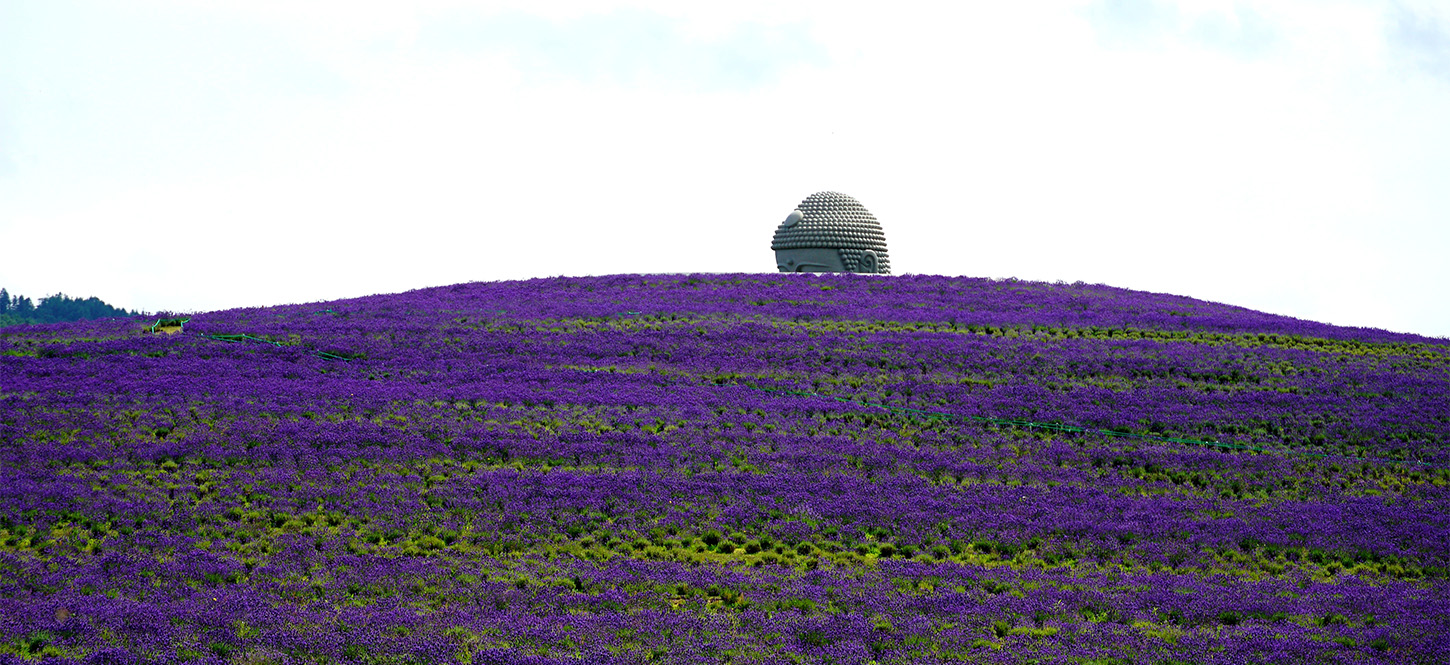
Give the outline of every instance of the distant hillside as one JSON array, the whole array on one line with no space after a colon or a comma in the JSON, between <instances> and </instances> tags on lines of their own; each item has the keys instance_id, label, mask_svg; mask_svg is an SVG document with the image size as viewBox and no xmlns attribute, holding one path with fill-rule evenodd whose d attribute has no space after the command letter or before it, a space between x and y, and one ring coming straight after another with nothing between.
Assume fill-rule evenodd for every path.
<instances>
[{"instance_id":1,"label":"distant hillside","mask_svg":"<svg viewBox=\"0 0 1450 665\"><path fill-rule=\"evenodd\" d=\"M1446 663L1450 641L1450 341L1309 322L1184 297L1089 285L920 276L744 274L615 276L466 284L340 301L200 313L169 326L119 319L0 329L0 662L647 664L1252 663Z\"/></svg>"},{"instance_id":2,"label":"distant hillside","mask_svg":"<svg viewBox=\"0 0 1450 665\"><path fill-rule=\"evenodd\" d=\"M95 297L82 298L72 298L61 293L42 298L37 306L29 297L17 295L12 297L6 289L0 289L0 327L12 325L42 323L54 323L115 317L138 316L139 312L114 307Z\"/></svg>"}]
</instances>

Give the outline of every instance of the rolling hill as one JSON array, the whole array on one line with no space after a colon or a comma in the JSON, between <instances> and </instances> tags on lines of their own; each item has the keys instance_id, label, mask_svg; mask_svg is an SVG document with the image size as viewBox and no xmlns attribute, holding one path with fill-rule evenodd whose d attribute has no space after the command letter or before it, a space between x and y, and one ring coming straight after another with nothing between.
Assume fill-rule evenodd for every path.
<instances>
[{"instance_id":1,"label":"rolling hill","mask_svg":"<svg viewBox=\"0 0 1450 665\"><path fill-rule=\"evenodd\" d=\"M193 314L187 321L118 319L0 329L0 661L263 663L904 663L1005 662L1139 663L1450 663L1450 341L1303 321L1185 297L1104 287L916 275L616 275L467 284L339 301Z\"/></svg>"}]
</instances>

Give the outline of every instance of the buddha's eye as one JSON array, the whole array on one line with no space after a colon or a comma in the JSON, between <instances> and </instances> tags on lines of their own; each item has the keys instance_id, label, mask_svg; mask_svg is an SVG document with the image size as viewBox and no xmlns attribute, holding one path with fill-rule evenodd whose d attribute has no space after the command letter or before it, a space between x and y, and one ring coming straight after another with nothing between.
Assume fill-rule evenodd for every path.
<instances>
[{"instance_id":1,"label":"buddha's eye","mask_svg":"<svg viewBox=\"0 0 1450 665\"><path fill-rule=\"evenodd\" d=\"M788 228L793 226L803 220L803 215L800 210L793 210L786 218L781 225Z\"/></svg>"}]
</instances>

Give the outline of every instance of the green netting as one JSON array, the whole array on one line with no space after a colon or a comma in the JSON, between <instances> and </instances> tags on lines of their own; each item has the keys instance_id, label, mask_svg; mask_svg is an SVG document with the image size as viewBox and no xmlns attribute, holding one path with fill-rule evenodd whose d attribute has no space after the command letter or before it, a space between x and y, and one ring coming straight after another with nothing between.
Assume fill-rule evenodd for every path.
<instances>
[{"instance_id":1,"label":"green netting","mask_svg":"<svg viewBox=\"0 0 1450 665\"><path fill-rule=\"evenodd\" d=\"M213 340L229 342L254 342L268 344L281 348L285 346L282 343L248 334L202 334L201 337ZM329 360L348 361L363 358L363 354L353 353L334 353L326 351L312 350L306 350L307 353Z\"/></svg>"},{"instance_id":2,"label":"green netting","mask_svg":"<svg viewBox=\"0 0 1450 665\"><path fill-rule=\"evenodd\" d=\"M201 336L208 339L231 342L256 342L270 344L279 347L284 346L279 342L265 339L247 334L202 334Z\"/></svg>"},{"instance_id":3,"label":"green netting","mask_svg":"<svg viewBox=\"0 0 1450 665\"><path fill-rule=\"evenodd\" d=\"M175 318L171 319L159 319L149 327L150 332L156 333L158 328L176 326L181 327L184 332L184 324L190 320L189 318L182 319L180 318Z\"/></svg>"}]
</instances>

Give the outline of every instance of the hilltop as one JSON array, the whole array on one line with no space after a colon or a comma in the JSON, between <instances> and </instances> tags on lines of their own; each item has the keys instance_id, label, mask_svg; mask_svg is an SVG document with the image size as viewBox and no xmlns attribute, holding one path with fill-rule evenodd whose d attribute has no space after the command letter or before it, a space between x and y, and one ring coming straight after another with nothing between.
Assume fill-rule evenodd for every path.
<instances>
[{"instance_id":1,"label":"hilltop","mask_svg":"<svg viewBox=\"0 0 1450 665\"><path fill-rule=\"evenodd\" d=\"M0 646L0 657L228 662L1028 662L1430 662L1450 656L1450 450L1450 341L1303 321L1185 297L1105 287L937 276L775 275L626 275L466 284L348 300L192 314L176 335L152 334L154 320L118 319L0 329Z\"/></svg>"}]
</instances>

